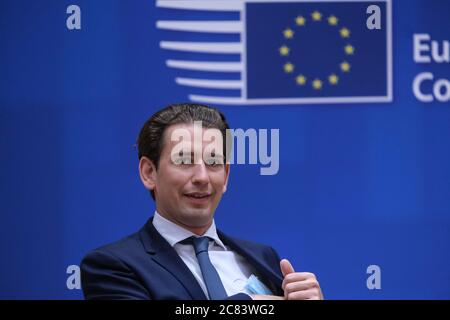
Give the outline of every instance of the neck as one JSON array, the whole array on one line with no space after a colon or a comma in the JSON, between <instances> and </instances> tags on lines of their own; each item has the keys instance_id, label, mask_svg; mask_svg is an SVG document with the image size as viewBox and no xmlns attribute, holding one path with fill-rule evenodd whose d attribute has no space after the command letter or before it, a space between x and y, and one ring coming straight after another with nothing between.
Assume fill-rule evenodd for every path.
<instances>
[{"instance_id":1,"label":"neck","mask_svg":"<svg viewBox=\"0 0 450 320\"><path fill-rule=\"evenodd\" d=\"M211 225L212 222L210 222L209 225L208 225L204 227L192 227L180 224L180 226L186 229L199 236L200 236L204 235Z\"/></svg>"}]
</instances>

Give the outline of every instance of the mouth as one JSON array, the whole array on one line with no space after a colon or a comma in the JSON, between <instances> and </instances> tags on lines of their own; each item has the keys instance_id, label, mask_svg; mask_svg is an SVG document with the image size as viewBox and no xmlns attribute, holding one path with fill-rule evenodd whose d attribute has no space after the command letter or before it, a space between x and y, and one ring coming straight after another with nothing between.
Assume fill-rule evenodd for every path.
<instances>
[{"instance_id":1,"label":"mouth","mask_svg":"<svg viewBox=\"0 0 450 320\"><path fill-rule=\"evenodd\" d=\"M187 193L183 195L186 197L192 202L201 204L206 202L210 199L211 195L211 193L195 192L191 193Z\"/></svg>"}]
</instances>

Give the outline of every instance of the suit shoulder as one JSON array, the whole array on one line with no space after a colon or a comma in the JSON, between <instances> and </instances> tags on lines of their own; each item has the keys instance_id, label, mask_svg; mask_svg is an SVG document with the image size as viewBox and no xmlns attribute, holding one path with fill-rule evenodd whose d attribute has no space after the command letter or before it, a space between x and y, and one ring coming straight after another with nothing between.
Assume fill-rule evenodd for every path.
<instances>
[{"instance_id":1,"label":"suit shoulder","mask_svg":"<svg viewBox=\"0 0 450 320\"><path fill-rule=\"evenodd\" d=\"M83 259L83 261L87 260L87 259L99 256L108 257L112 259L118 259L122 260L125 256L140 249L142 246L139 236L138 232L132 234L114 242L103 245L88 252Z\"/></svg>"}]
</instances>

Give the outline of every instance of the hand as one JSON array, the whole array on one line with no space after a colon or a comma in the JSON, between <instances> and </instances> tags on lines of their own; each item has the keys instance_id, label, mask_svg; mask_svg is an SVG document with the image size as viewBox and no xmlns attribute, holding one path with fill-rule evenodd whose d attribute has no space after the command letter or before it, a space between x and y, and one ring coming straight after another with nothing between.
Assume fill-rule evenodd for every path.
<instances>
[{"instance_id":1,"label":"hand","mask_svg":"<svg viewBox=\"0 0 450 320\"><path fill-rule=\"evenodd\" d=\"M284 292L284 298L287 300L324 300L323 295L321 289L317 280L313 273L303 272L295 272L291 264L287 259L283 259L280 263L281 270L284 277L282 285Z\"/></svg>"}]
</instances>

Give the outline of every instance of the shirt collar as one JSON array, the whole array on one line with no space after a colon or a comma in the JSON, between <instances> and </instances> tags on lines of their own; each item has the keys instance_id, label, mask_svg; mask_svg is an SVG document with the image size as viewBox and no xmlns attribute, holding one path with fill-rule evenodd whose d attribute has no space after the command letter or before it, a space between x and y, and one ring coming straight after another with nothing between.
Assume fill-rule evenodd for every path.
<instances>
[{"instance_id":1,"label":"shirt collar","mask_svg":"<svg viewBox=\"0 0 450 320\"><path fill-rule=\"evenodd\" d=\"M156 211L155 212L153 220L153 224L155 228L161 235L172 247L176 244L192 236L197 237L199 236L186 229L178 225L162 216ZM217 231L214 219L211 225L208 229L203 235L208 237L214 240L216 244L226 250L225 246L218 236Z\"/></svg>"}]
</instances>

